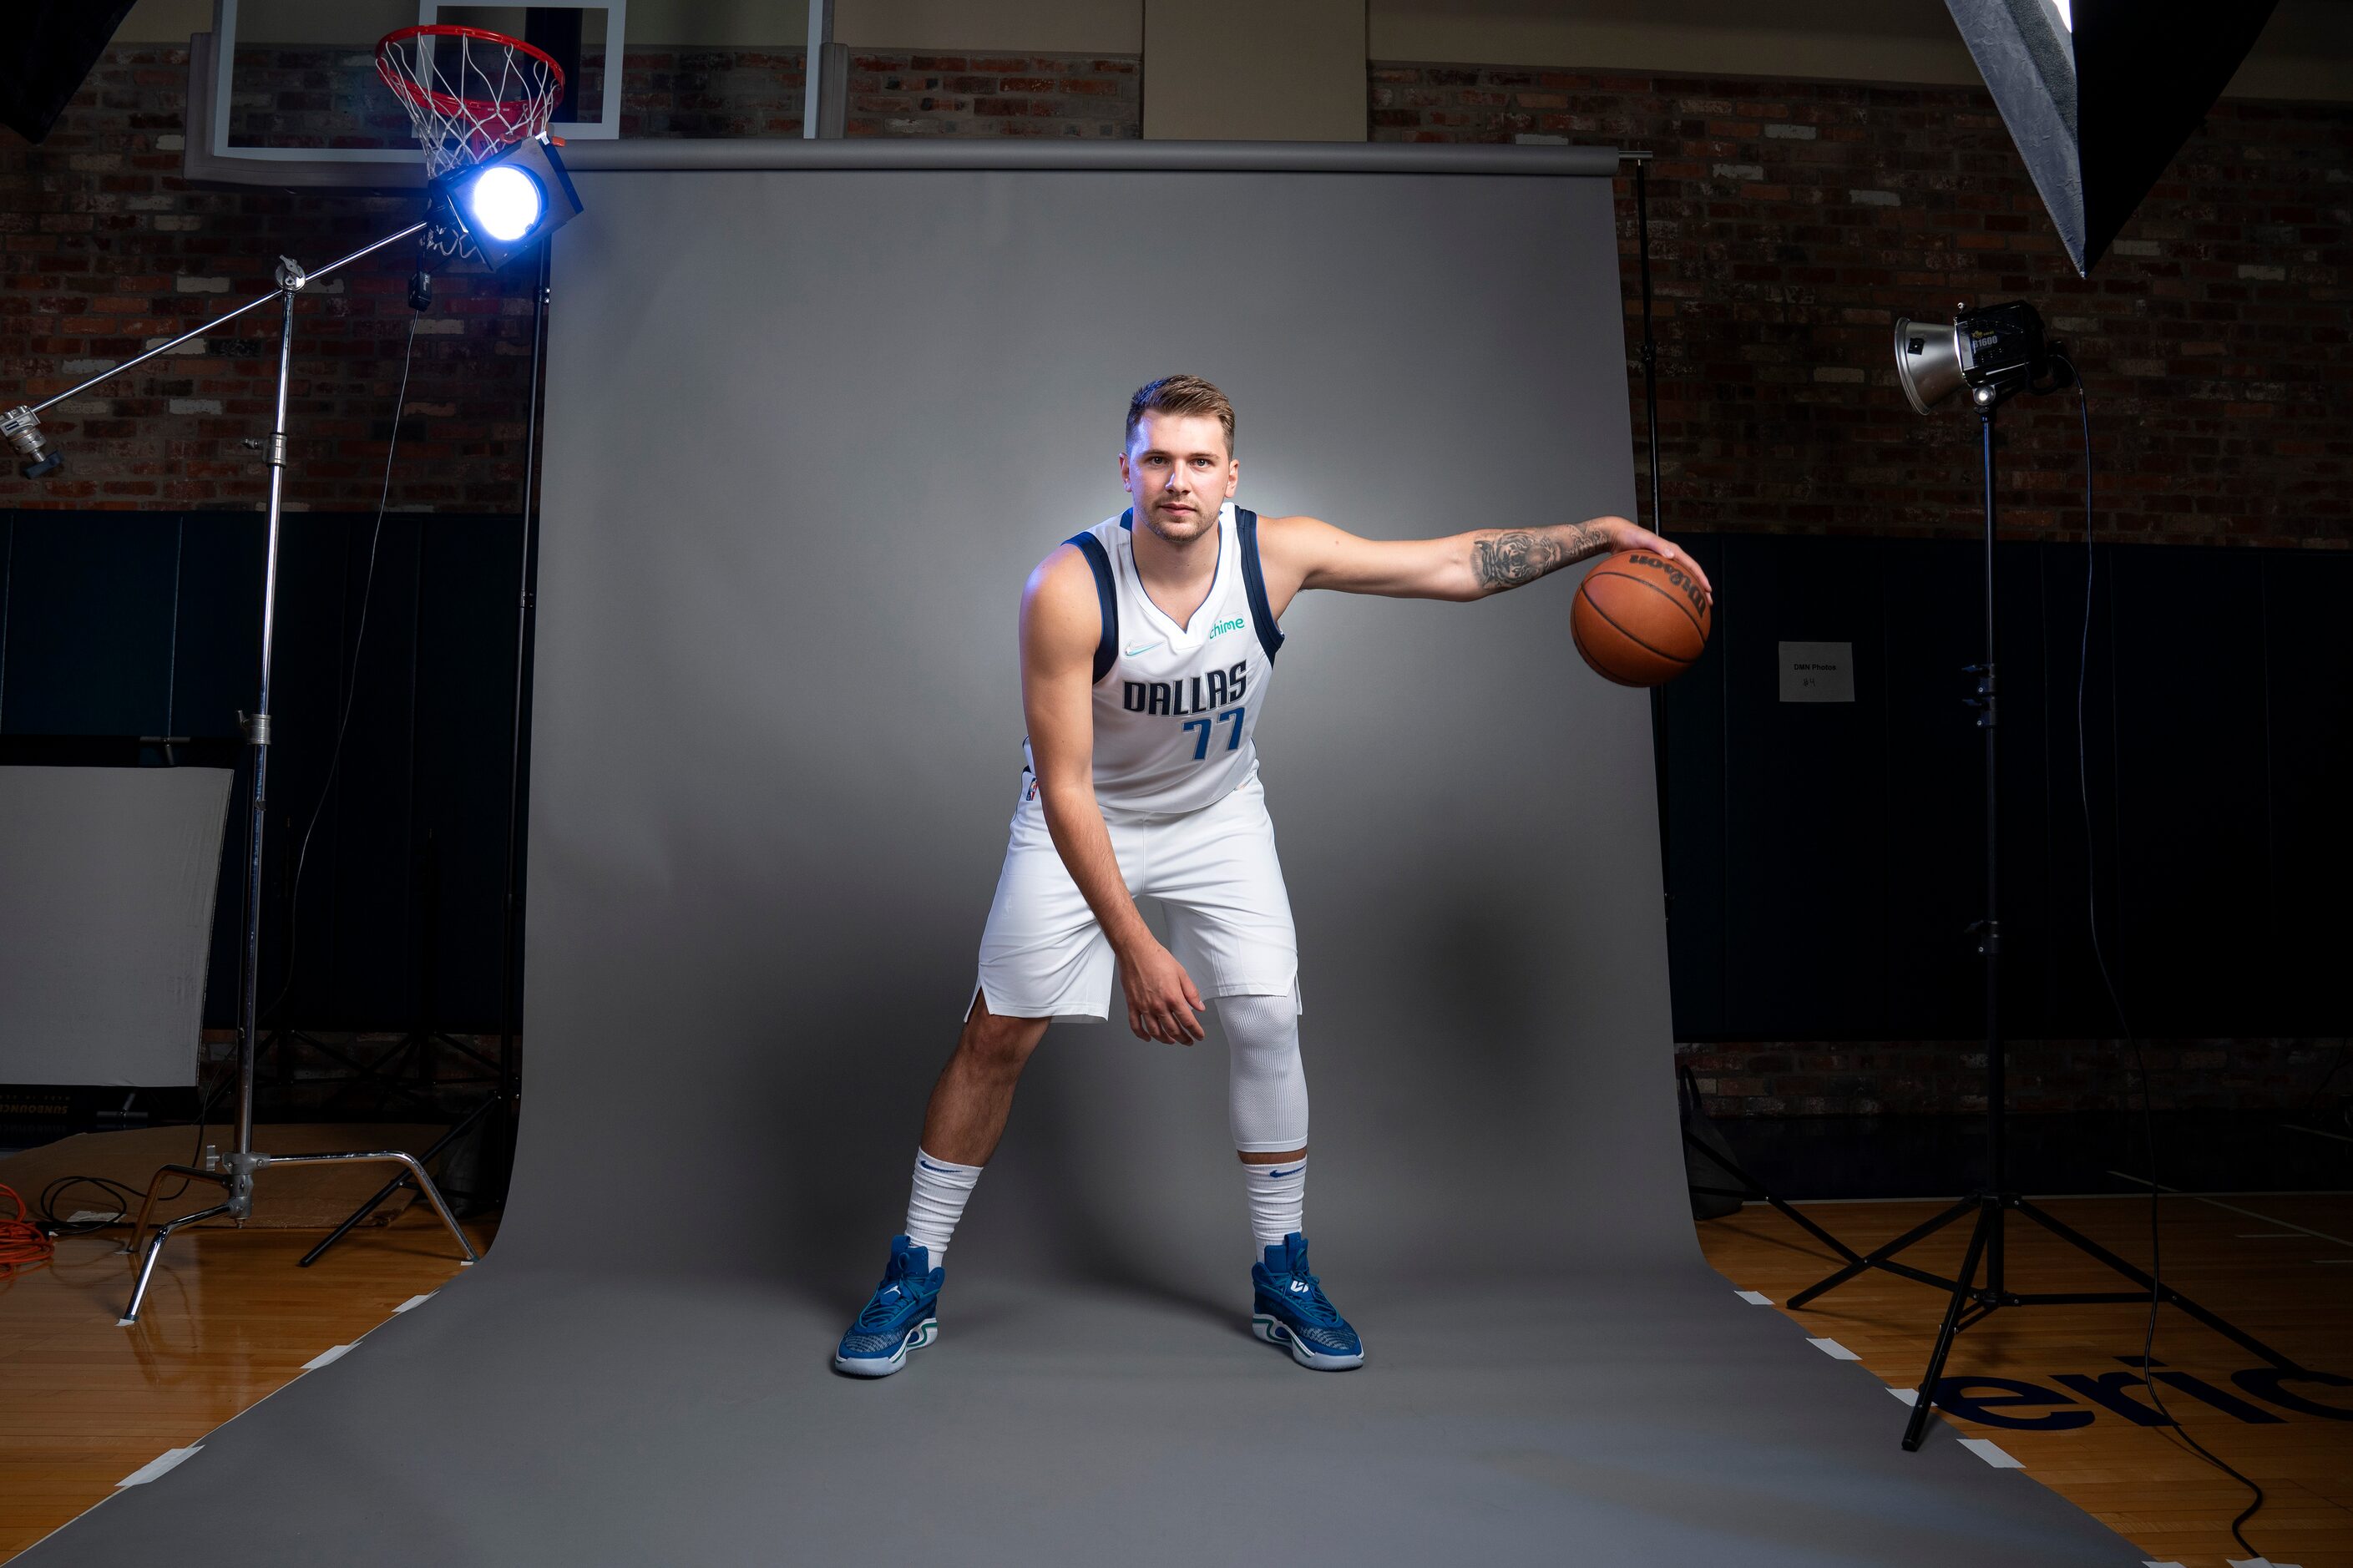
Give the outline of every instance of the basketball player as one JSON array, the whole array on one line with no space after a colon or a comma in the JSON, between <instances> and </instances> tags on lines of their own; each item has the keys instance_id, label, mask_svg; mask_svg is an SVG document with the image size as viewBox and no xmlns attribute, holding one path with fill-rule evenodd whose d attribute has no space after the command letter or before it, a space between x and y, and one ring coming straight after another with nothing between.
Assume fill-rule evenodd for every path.
<instances>
[{"instance_id":1,"label":"basketball player","mask_svg":"<svg viewBox=\"0 0 2353 1568\"><path fill-rule=\"evenodd\" d=\"M1003 867L981 942L977 980L959 1040L929 1100L903 1234L892 1238L883 1280L840 1342L833 1365L856 1376L887 1376L934 1338L949 1239L1006 1124L1018 1076L1054 1018L1105 1018L1116 974L1131 1030L1147 1040L1186 1045L1204 1038L1200 1016L1214 1000L1229 1044L1229 1113L1255 1243L1253 1332L1311 1369L1340 1370L1362 1363L1362 1342L1311 1273L1303 1221L1308 1134L1294 931L1252 741L1269 691L1285 607L1303 588L1468 602L1517 587L1598 553L1639 547L1680 561L1674 547L1620 517L1419 541L1366 541L1309 516L1261 519L1231 504L1239 481L1232 406L1208 381L1179 374L1146 384L1131 399L1119 468L1131 506L1052 551L1027 582L1019 629L1027 756ZM1137 912L1141 896L1162 900L1173 940L1164 948Z\"/></svg>"}]
</instances>

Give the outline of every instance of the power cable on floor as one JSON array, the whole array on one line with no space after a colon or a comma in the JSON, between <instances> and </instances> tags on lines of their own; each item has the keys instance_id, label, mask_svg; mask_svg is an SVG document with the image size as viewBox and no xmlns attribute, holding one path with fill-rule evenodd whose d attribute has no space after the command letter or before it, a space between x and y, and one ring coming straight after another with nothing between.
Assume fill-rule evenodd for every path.
<instances>
[{"instance_id":1,"label":"power cable on floor","mask_svg":"<svg viewBox=\"0 0 2353 1568\"><path fill-rule=\"evenodd\" d=\"M11 1187L0 1184L0 1194L16 1205L15 1217L0 1216L0 1281L12 1279L19 1269L37 1268L52 1261L55 1243L39 1226L27 1219L27 1208L22 1197Z\"/></svg>"}]
</instances>

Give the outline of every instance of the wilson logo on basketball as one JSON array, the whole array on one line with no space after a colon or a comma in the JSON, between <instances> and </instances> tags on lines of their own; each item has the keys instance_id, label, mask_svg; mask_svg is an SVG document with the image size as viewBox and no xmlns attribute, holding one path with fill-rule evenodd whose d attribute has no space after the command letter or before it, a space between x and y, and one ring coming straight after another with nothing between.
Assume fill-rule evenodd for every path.
<instances>
[{"instance_id":1,"label":"wilson logo on basketball","mask_svg":"<svg viewBox=\"0 0 2353 1568\"><path fill-rule=\"evenodd\" d=\"M1670 584L1679 589L1696 609L1704 605L1703 595L1696 580L1675 565L1657 556L1637 552L1629 553L1627 559L1630 565L1651 567L1662 574Z\"/></svg>"},{"instance_id":2,"label":"wilson logo on basketball","mask_svg":"<svg viewBox=\"0 0 2353 1568\"><path fill-rule=\"evenodd\" d=\"M1617 684L1639 687L1659 686L1689 668L1704 651L1712 621L1712 608L1696 578L1677 564L1648 551L1630 551L1609 556L1592 568L1579 585L1572 604L1571 630L1579 653L1596 672Z\"/></svg>"}]
</instances>

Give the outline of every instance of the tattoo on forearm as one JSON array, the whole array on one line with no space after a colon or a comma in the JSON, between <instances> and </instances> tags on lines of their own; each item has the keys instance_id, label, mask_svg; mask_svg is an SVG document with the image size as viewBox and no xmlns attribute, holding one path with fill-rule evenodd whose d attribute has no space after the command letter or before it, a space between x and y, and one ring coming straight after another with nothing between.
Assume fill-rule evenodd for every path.
<instances>
[{"instance_id":1,"label":"tattoo on forearm","mask_svg":"<svg viewBox=\"0 0 2353 1568\"><path fill-rule=\"evenodd\" d=\"M1556 570L1608 550L1608 540L1600 531L1583 524L1536 531L1507 531L1474 541L1472 563L1475 578L1483 588L1498 592L1523 585Z\"/></svg>"}]
</instances>

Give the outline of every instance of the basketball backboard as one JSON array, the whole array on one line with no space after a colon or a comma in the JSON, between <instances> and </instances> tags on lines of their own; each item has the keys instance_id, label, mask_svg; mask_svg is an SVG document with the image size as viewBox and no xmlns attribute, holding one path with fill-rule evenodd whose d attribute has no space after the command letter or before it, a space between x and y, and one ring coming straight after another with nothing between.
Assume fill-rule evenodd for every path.
<instances>
[{"instance_id":1,"label":"basketball backboard","mask_svg":"<svg viewBox=\"0 0 2353 1568\"><path fill-rule=\"evenodd\" d=\"M189 177L218 182L299 187L412 188L423 183L421 161L405 110L377 74L374 47L387 32L419 24L454 24L485 28L535 42L565 64L567 94L549 126L551 135L568 141L617 137L621 93L620 43L626 37L626 0L590 5L482 5L431 0L340 0L329 6L309 0L214 0L214 31L192 41L185 164Z\"/></svg>"}]
</instances>

